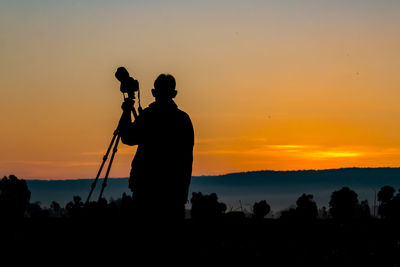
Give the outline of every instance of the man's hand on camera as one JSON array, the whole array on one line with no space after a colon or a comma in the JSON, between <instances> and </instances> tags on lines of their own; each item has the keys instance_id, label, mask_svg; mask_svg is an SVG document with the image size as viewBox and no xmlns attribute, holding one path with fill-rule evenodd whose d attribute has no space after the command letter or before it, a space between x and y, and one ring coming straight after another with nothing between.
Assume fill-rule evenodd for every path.
<instances>
[{"instance_id":1,"label":"man's hand on camera","mask_svg":"<svg viewBox=\"0 0 400 267\"><path fill-rule=\"evenodd\" d=\"M124 102L123 102L121 107L124 112L129 112L133 110L134 109L134 105L135 101L133 99L127 98L126 98Z\"/></svg>"}]
</instances>

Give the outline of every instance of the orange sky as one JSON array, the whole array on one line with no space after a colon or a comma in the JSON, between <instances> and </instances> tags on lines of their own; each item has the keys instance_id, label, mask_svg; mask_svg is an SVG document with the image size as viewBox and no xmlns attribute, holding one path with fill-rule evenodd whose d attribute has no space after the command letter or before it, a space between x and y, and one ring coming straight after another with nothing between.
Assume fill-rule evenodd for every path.
<instances>
[{"instance_id":1,"label":"orange sky","mask_svg":"<svg viewBox=\"0 0 400 267\"><path fill-rule=\"evenodd\" d=\"M94 177L121 113L120 106L122 98L114 72L118 66L126 66L132 75L140 81L142 102L146 107L152 100L150 91L154 80L161 72L171 73L177 80L177 104L191 116L195 128L194 175L202 175L254 170L322 169L356 166L399 166L400 150L400 89L400 52L400 1L345 1L270 1L204 1L200 3L153 1L134 3L127 1L41 1L3 1L0 10L0 175L14 174L22 178L39 178L50 179ZM130 163L136 148L121 145L111 172L111 177L125 177L129 175Z\"/></svg>"}]
</instances>

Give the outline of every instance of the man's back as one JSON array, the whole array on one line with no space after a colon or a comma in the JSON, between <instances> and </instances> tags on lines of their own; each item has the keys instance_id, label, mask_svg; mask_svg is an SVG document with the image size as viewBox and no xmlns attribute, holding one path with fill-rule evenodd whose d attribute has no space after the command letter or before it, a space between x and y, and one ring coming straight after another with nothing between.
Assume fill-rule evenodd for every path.
<instances>
[{"instance_id":1,"label":"man's back","mask_svg":"<svg viewBox=\"0 0 400 267\"><path fill-rule=\"evenodd\" d=\"M131 186L135 198L151 201L163 199L165 200L185 202L187 197L187 192L190 181L192 168L194 136L192 124L188 115L184 112L178 109L174 102L162 104L155 102L145 109L139 117L134 123L139 133L138 148L134 159L132 163L131 178Z\"/></svg>"}]
</instances>

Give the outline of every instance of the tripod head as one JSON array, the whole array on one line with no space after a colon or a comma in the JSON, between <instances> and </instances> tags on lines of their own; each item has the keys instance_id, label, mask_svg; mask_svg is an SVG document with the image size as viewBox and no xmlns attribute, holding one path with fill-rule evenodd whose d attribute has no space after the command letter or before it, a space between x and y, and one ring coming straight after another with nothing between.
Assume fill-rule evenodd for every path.
<instances>
[{"instance_id":1,"label":"tripod head","mask_svg":"<svg viewBox=\"0 0 400 267\"><path fill-rule=\"evenodd\" d=\"M138 81L131 77L129 75L128 71L123 67L119 67L116 72L115 75L116 79L121 82L120 86L120 90L124 95L124 97L126 92L127 94L129 99L135 99L135 92L140 90L139 89L139 85Z\"/></svg>"}]
</instances>

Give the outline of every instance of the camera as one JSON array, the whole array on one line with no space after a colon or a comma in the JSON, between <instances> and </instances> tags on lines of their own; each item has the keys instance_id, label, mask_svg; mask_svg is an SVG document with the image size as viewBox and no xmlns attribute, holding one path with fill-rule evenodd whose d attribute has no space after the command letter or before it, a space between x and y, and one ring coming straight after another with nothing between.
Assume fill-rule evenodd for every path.
<instances>
[{"instance_id":1,"label":"camera","mask_svg":"<svg viewBox=\"0 0 400 267\"><path fill-rule=\"evenodd\" d=\"M135 99L135 92L139 90L139 85L138 81L131 77L130 76L127 70L123 67L119 67L115 73L115 77L121 82L120 87L120 91L123 93L127 93L129 99Z\"/></svg>"}]
</instances>

